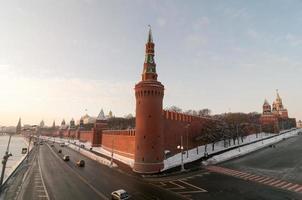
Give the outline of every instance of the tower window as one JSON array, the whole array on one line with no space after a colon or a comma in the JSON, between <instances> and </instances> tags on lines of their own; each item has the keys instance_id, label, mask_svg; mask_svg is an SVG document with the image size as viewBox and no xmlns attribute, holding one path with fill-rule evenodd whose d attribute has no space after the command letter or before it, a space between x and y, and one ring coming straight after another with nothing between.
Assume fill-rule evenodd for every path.
<instances>
[{"instance_id":1,"label":"tower window","mask_svg":"<svg viewBox=\"0 0 302 200\"><path fill-rule=\"evenodd\" d=\"M150 118L151 118L151 115L147 116Z\"/></svg>"},{"instance_id":2,"label":"tower window","mask_svg":"<svg viewBox=\"0 0 302 200\"><path fill-rule=\"evenodd\" d=\"M142 157L142 161L144 161L144 157Z\"/></svg>"},{"instance_id":3,"label":"tower window","mask_svg":"<svg viewBox=\"0 0 302 200\"><path fill-rule=\"evenodd\" d=\"M145 139L146 138L145 134L143 138Z\"/></svg>"}]
</instances>

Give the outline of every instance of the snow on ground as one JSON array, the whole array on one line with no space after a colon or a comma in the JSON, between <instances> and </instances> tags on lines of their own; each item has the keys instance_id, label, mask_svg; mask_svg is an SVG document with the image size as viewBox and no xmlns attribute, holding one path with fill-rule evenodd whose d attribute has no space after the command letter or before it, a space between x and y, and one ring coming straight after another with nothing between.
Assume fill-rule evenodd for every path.
<instances>
[{"instance_id":1,"label":"snow on ground","mask_svg":"<svg viewBox=\"0 0 302 200\"><path fill-rule=\"evenodd\" d=\"M270 145L281 141L282 140L291 137L297 136L298 132L302 130L298 129L297 129L289 132L285 133L281 135L278 135L269 139L264 140L248 145L231 150L221 154L215 156L203 162L204 165L212 164L216 164L220 162L221 162L244 155Z\"/></svg>"},{"instance_id":2,"label":"snow on ground","mask_svg":"<svg viewBox=\"0 0 302 200\"><path fill-rule=\"evenodd\" d=\"M228 151L224 153L218 155L208 160L208 165L211 161L214 165L214 163L220 162L251 152L273 143L280 141L284 137L289 135L291 136L297 134L297 131L294 130L289 133L284 134L271 139L264 140L262 144L263 139L276 135L271 133L261 133L249 135L244 139L243 143L239 139L239 145L243 145L258 141L260 141L234 150ZM205 145L204 145L188 150L188 157L186 149L183 152L183 162L188 163L199 159L205 155ZM220 141L214 144L214 151L212 151L212 143L207 144L207 154L209 155L238 146L238 140L234 146L232 139L231 141L231 146L224 147L224 141ZM162 171L181 165L181 153L178 153L164 160L164 168ZM283 131L279 132L283 134ZM270 141L272 143L267 143Z\"/></svg>"},{"instance_id":3,"label":"snow on ground","mask_svg":"<svg viewBox=\"0 0 302 200\"><path fill-rule=\"evenodd\" d=\"M249 135L245 137L243 142L239 141L239 145L246 145L223 153L222 153L211 158L204 162L204 164L214 164L220 162L240 156L251 152L280 141L284 138L295 136L300 129L296 129L284 134L280 135L269 133L261 133ZM85 148L91 148L95 151L99 153L111 157L113 153L101 147L92 147L90 142L81 142L78 140L74 140L63 138L44 137L45 139L49 138L53 141L60 142L64 142L65 144L69 144L71 148L77 149L78 151L79 147L75 145L85 145ZM205 155L205 145L200 146L189 150L188 155L186 150L183 151L183 162L187 163L198 160ZM212 144L207 144L207 154L210 155L214 153L218 153L225 150L238 146L238 140L234 146L232 139L231 141L231 145L224 148L224 141L220 141L214 144L214 149L212 152ZM181 153L178 153L164 160L164 167L162 171L181 165ZM134 159L129 158L114 153L113 156L114 159L122 162L132 167L133 167L134 163ZM85 151L94 155L92 159L97 160L103 159L109 161L88 151L81 148L80 152ZM267 140L262 140L272 136L276 136ZM91 154L87 157L92 156Z\"/></svg>"}]
</instances>

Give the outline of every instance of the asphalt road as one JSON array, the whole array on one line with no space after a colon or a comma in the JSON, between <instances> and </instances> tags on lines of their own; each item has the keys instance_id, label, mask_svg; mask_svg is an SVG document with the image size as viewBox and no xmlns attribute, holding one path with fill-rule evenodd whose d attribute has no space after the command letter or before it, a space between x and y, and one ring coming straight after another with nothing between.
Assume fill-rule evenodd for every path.
<instances>
[{"instance_id":1,"label":"asphalt road","mask_svg":"<svg viewBox=\"0 0 302 200\"><path fill-rule=\"evenodd\" d=\"M105 199L109 198L112 191L122 188L126 190L132 195L133 199L142 199L146 200L159 199L216 200L239 200L243 199L252 200L281 200L285 199L296 200L302 200L302 193L279 188L247 180L243 178L223 174L210 171L206 169L168 177L143 179L137 176L127 174L100 164L83 156L76 151L66 147L60 147L56 144L54 148L45 144L39 146L36 151L36 156L33 156L31 166L22 185L21 190L18 194L19 199L75 199ZM289 181L294 183L301 184L302 142L302 136L298 136L283 141L277 144L275 148L266 148L240 158L235 159L221 164L218 167L226 168L258 175ZM78 159L86 160L86 166L83 168L78 168L75 164ZM66 154L70 156L70 161L66 162L61 158ZM57 153L58 149L62 149L62 153Z\"/></svg>"},{"instance_id":2,"label":"asphalt road","mask_svg":"<svg viewBox=\"0 0 302 200\"><path fill-rule=\"evenodd\" d=\"M44 143L44 145L40 145L40 147L36 161L33 165L32 172L29 173L29 181L25 183L24 191L21 199L47 199L63 200L70 199L76 200L93 199L109 199L112 191L123 188L135 199L153 200L158 199L183 199L181 196L175 193L164 190L146 182L142 179L122 173L116 170L100 164L83 156L77 152L67 147L60 147L56 144L54 148ZM80 168L76 166L76 162L80 159L85 160L86 164L84 168ZM66 162L62 159L63 155L70 155L70 161ZM39 167L41 168L40 173L44 183L44 188L39 176ZM62 153L58 153L58 149L62 149ZM40 193L36 194L38 189ZM40 198L36 198L39 194Z\"/></svg>"},{"instance_id":3,"label":"asphalt road","mask_svg":"<svg viewBox=\"0 0 302 200\"><path fill-rule=\"evenodd\" d=\"M298 189L302 186L295 186L295 184L302 184L302 136L296 136L298 137L293 137L276 144L276 148L271 148L269 147L239 158L220 164L219 167L236 170L242 172L247 172L257 176L264 176L257 179L261 180L267 177L271 177L268 181L272 178L271 184L261 184L255 181L251 181L244 178L217 173L204 169L197 171L171 177L162 178L161 180L157 179L149 179L157 185L168 190L184 195L187 199L224 200L228 199L233 200L240 200L245 199L254 200L282 200L286 199L295 200L302 200L302 192L297 192L286 190L292 186ZM282 183L283 181L287 181L293 183L284 189L274 187L277 185ZM192 185L207 191L205 192L198 191L191 187ZM183 186L183 188L176 189L171 183L175 183L178 185Z\"/></svg>"},{"instance_id":4,"label":"asphalt road","mask_svg":"<svg viewBox=\"0 0 302 200\"><path fill-rule=\"evenodd\" d=\"M298 135L298 136L287 139L275 145L275 148L268 148L270 147L264 149L234 160L224 163L221 166L261 175L273 177L280 179L285 180L296 183L302 184L302 135Z\"/></svg>"}]
</instances>

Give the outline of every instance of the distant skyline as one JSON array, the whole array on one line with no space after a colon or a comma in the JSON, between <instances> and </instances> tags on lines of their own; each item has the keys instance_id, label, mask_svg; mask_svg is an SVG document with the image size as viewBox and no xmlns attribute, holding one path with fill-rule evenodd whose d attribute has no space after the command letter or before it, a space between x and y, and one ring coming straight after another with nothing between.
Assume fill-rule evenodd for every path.
<instances>
[{"instance_id":1,"label":"distant skyline","mask_svg":"<svg viewBox=\"0 0 302 200\"><path fill-rule=\"evenodd\" d=\"M155 61L157 65L158 78L165 86L164 107L175 105L185 110L209 108L214 114L229 112L261 112L264 99L268 100L270 104L275 100L277 88L290 117L302 119L301 99L302 95L300 91L302 67L302 2L297 0L237 1L183 1L179 0L153 1L135 0L131 1L75 0L24 0L0 1L0 125L17 125L20 116L23 124L39 124L42 119L50 127L55 119L57 125L64 119L69 122L71 118L77 119L87 113L95 117L103 107L105 115L111 110L115 116L123 116L130 113L135 114L134 85L140 80L143 67L145 45L147 37L148 24L152 25L153 37L155 44Z\"/></svg>"}]
</instances>

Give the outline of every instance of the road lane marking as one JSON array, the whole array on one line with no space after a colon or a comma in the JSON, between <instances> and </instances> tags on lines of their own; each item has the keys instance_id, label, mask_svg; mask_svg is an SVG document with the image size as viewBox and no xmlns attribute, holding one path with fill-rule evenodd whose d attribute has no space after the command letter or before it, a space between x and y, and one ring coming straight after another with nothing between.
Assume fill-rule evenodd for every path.
<instances>
[{"instance_id":1,"label":"road lane marking","mask_svg":"<svg viewBox=\"0 0 302 200\"><path fill-rule=\"evenodd\" d=\"M87 185L98 195L103 199L107 199L106 200L109 198L107 197L92 185L83 177L76 172L71 166L67 165L65 166L68 166L71 170L69 171L75 174L75 175ZM48 148L51 150L51 151L61 162L65 164L65 163L62 159L62 157L61 159L47 143Z\"/></svg>"},{"instance_id":2,"label":"road lane marking","mask_svg":"<svg viewBox=\"0 0 302 200\"><path fill-rule=\"evenodd\" d=\"M282 187L280 186L285 185L289 182L282 181L274 186L278 187Z\"/></svg>"},{"instance_id":3,"label":"road lane marking","mask_svg":"<svg viewBox=\"0 0 302 200\"><path fill-rule=\"evenodd\" d=\"M301 186L293 191L297 192L300 192L302 190L302 186Z\"/></svg>"},{"instance_id":4,"label":"road lane marking","mask_svg":"<svg viewBox=\"0 0 302 200\"><path fill-rule=\"evenodd\" d=\"M301 193L302 191L302 185L293 183L290 183L281 179L277 179L270 177L261 176L248 173L242 172L236 170L230 169L224 167L214 166L209 166L205 168L209 170L209 171L227 175L231 176L245 180L251 181L269 186L282 189L287 190L294 192L297 192Z\"/></svg>"},{"instance_id":5,"label":"road lane marking","mask_svg":"<svg viewBox=\"0 0 302 200\"><path fill-rule=\"evenodd\" d=\"M194 188L201 191L206 192L208 191L204 189L191 184L190 183L179 180L179 182L181 182Z\"/></svg>"},{"instance_id":6,"label":"road lane marking","mask_svg":"<svg viewBox=\"0 0 302 200\"><path fill-rule=\"evenodd\" d=\"M273 181L275 182L270 183L270 185L274 186L279 183L283 181L281 180L276 180L278 181Z\"/></svg>"},{"instance_id":7,"label":"road lane marking","mask_svg":"<svg viewBox=\"0 0 302 200\"><path fill-rule=\"evenodd\" d=\"M46 197L48 200L50 199L49 196L48 192L45 185L43 178L43 176L40 164L39 158L38 156L37 162L38 160L38 165L41 178L41 181L45 191Z\"/></svg>"},{"instance_id":8,"label":"road lane marking","mask_svg":"<svg viewBox=\"0 0 302 200\"><path fill-rule=\"evenodd\" d=\"M289 183L285 185L280 188L285 188L289 187L293 185L292 183Z\"/></svg>"},{"instance_id":9,"label":"road lane marking","mask_svg":"<svg viewBox=\"0 0 302 200\"><path fill-rule=\"evenodd\" d=\"M272 178L269 177L266 177L266 178L260 181L258 181L259 183L263 183L268 180Z\"/></svg>"},{"instance_id":10,"label":"road lane marking","mask_svg":"<svg viewBox=\"0 0 302 200\"><path fill-rule=\"evenodd\" d=\"M298 187L300 185L296 184L292 186L286 189L291 190L292 190Z\"/></svg>"}]
</instances>

